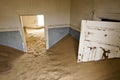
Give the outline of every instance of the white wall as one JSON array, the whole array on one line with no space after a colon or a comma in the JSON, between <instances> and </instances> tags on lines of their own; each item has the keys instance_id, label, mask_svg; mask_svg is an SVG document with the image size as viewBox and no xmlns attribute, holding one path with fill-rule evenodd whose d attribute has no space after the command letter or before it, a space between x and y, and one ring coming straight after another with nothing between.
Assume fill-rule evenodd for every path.
<instances>
[{"instance_id":1,"label":"white wall","mask_svg":"<svg viewBox=\"0 0 120 80\"><path fill-rule=\"evenodd\" d=\"M35 16L22 16L22 20L23 24L24 27L35 28L39 27L38 26L38 22L37 15Z\"/></svg>"},{"instance_id":2,"label":"white wall","mask_svg":"<svg viewBox=\"0 0 120 80\"><path fill-rule=\"evenodd\" d=\"M93 0L72 0L71 3L71 24L73 27L80 28L82 18L83 19L92 19L92 14L93 4Z\"/></svg>"},{"instance_id":3,"label":"white wall","mask_svg":"<svg viewBox=\"0 0 120 80\"><path fill-rule=\"evenodd\" d=\"M45 26L56 25L63 25L70 24L70 1L72 0L0 0L0 31L14 31L12 30L16 31L16 30L20 31L21 39L22 37L22 41L21 45L22 44L25 52L26 48L25 47L26 43L25 45L25 40L22 27L20 16L31 15L42 15L40 14L44 15L45 25ZM5 40L6 42L10 40ZM14 37L13 40L14 42Z\"/></svg>"},{"instance_id":4,"label":"white wall","mask_svg":"<svg viewBox=\"0 0 120 80\"><path fill-rule=\"evenodd\" d=\"M93 19L93 11L95 12L94 19L98 18L99 17L109 17L113 18L120 19L120 18L119 14L111 14L114 13L120 13L120 0L1 0L0 3L0 29L7 28L13 28L13 29L21 27L20 19L19 17L20 15L41 14L45 15L45 26L52 25L58 25L62 24L62 25L66 24L70 24L70 15L71 13L71 24L75 27L80 28L81 20L84 19ZM70 8L71 8L71 12L70 13Z\"/></svg>"},{"instance_id":5,"label":"white wall","mask_svg":"<svg viewBox=\"0 0 120 80\"><path fill-rule=\"evenodd\" d=\"M23 25L21 25L19 16L22 15L29 15L33 14L31 15L41 14L45 15L45 26L51 25L66 24L70 24L70 0L1 0L0 3L0 29L6 28L10 29L8 28L13 28L13 29L21 27Z\"/></svg>"},{"instance_id":6,"label":"white wall","mask_svg":"<svg viewBox=\"0 0 120 80\"><path fill-rule=\"evenodd\" d=\"M82 19L89 20L99 20L101 18L115 19L119 19L120 21L120 0L72 0L71 3L71 24L73 27L80 28L81 22Z\"/></svg>"},{"instance_id":7,"label":"white wall","mask_svg":"<svg viewBox=\"0 0 120 80\"><path fill-rule=\"evenodd\" d=\"M120 0L96 0L94 1L95 5L94 3L95 14L95 18L102 18L115 19L120 20Z\"/></svg>"}]
</instances>

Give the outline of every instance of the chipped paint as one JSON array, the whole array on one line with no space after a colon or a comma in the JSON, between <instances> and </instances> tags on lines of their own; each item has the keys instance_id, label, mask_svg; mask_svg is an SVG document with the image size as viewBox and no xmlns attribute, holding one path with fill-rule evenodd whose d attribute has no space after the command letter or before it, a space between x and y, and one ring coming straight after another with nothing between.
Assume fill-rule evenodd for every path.
<instances>
[{"instance_id":1,"label":"chipped paint","mask_svg":"<svg viewBox=\"0 0 120 80\"><path fill-rule=\"evenodd\" d=\"M120 57L120 33L119 35L120 31L120 24L112 22L113 23L109 22L102 22L104 23L100 22L101 23L94 21L84 21L86 20L82 21L82 24L80 40L78 56L78 62L82 62L93 61L104 59L113 58ZM98 24L100 25L97 25Z\"/></svg>"},{"instance_id":2,"label":"chipped paint","mask_svg":"<svg viewBox=\"0 0 120 80\"><path fill-rule=\"evenodd\" d=\"M108 59L108 56L110 52L110 50L105 50L104 48L100 47L103 51L103 55L102 58L104 59Z\"/></svg>"}]
</instances>

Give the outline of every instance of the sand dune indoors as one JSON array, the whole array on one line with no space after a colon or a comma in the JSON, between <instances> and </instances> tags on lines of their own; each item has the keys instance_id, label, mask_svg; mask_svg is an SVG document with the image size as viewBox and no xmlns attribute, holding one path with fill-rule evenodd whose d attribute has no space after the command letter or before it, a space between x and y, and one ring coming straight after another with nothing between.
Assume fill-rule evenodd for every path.
<instances>
[{"instance_id":1,"label":"sand dune indoors","mask_svg":"<svg viewBox=\"0 0 120 80\"><path fill-rule=\"evenodd\" d=\"M14 49L9 48L0 46L0 54L8 55L3 59L0 57L1 62L0 64L5 65L1 63L3 63L6 62L5 66L6 65L8 65L8 67L6 66L6 68L0 66L0 80L120 80L120 59L116 59L104 60L96 62L81 63L77 63L77 52L78 42L75 40L69 35L68 35L55 45L49 50L47 51L45 51L45 43L44 43L40 41L45 41L41 38L37 38L41 36L36 37L31 34L29 38L28 45L34 49L28 48L28 53L22 53ZM23 55L20 55L21 54ZM11 56L8 56L9 55ZM7 70L4 70L5 69Z\"/></svg>"}]
</instances>

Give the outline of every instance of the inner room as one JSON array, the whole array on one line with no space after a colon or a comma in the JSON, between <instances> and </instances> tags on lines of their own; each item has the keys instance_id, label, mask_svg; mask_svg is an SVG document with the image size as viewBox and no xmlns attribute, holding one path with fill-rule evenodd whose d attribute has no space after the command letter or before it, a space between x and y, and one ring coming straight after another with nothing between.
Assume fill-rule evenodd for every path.
<instances>
[{"instance_id":1,"label":"inner room","mask_svg":"<svg viewBox=\"0 0 120 80\"><path fill-rule=\"evenodd\" d=\"M120 80L120 0L1 0L0 5L0 80Z\"/></svg>"},{"instance_id":2,"label":"inner room","mask_svg":"<svg viewBox=\"0 0 120 80\"><path fill-rule=\"evenodd\" d=\"M27 16L21 16L21 21L23 25L24 34L25 38L26 49L27 51L26 52L33 54L34 56L38 56L41 52L42 55L43 51L44 53L46 49L46 45L45 42L46 44L45 37L45 32L44 19L44 15L31 15L33 16L29 15Z\"/></svg>"}]
</instances>

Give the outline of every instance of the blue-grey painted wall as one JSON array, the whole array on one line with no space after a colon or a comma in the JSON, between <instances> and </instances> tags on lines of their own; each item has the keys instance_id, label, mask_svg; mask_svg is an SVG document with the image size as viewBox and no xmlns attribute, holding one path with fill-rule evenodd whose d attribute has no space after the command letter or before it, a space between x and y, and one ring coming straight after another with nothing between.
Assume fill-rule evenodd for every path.
<instances>
[{"instance_id":1,"label":"blue-grey painted wall","mask_svg":"<svg viewBox=\"0 0 120 80\"><path fill-rule=\"evenodd\" d=\"M15 48L19 50L24 51L22 43L22 39L19 31L8 31L4 32L0 32L0 45L3 45Z\"/></svg>"},{"instance_id":2,"label":"blue-grey painted wall","mask_svg":"<svg viewBox=\"0 0 120 80\"><path fill-rule=\"evenodd\" d=\"M69 34L69 27L66 27L62 28L48 28L48 33L49 45L49 49L51 47L60 40L68 34Z\"/></svg>"},{"instance_id":3,"label":"blue-grey painted wall","mask_svg":"<svg viewBox=\"0 0 120 80\"><path fill-rule=\"evenodd\" d=\"M74 38L79 41L80 33L80 32L71 28L67 27L62 27L64 28L48 28L48 38L49 44L48 44L50 49L50 47L51 47L64 37L68 34L71 34L73 37ZM0 45L3 45L15 48L19 50L24 51L22 43L23 43L22 40L21 36L20 31L8 31L4 32L0 32Z\"/></svg>"},{"instance_id":4,"label":"blue-grey painted wall","mask_svg":"<svg viewBox=\"0 0 120 80\"><path fill-rule=\"evenodd\" d=\"M80 37L80 32L71 28L70 27L70 32L69 33L73 36L71 37L75 38L78 42Z\"/></svg>"}]
</instances>

